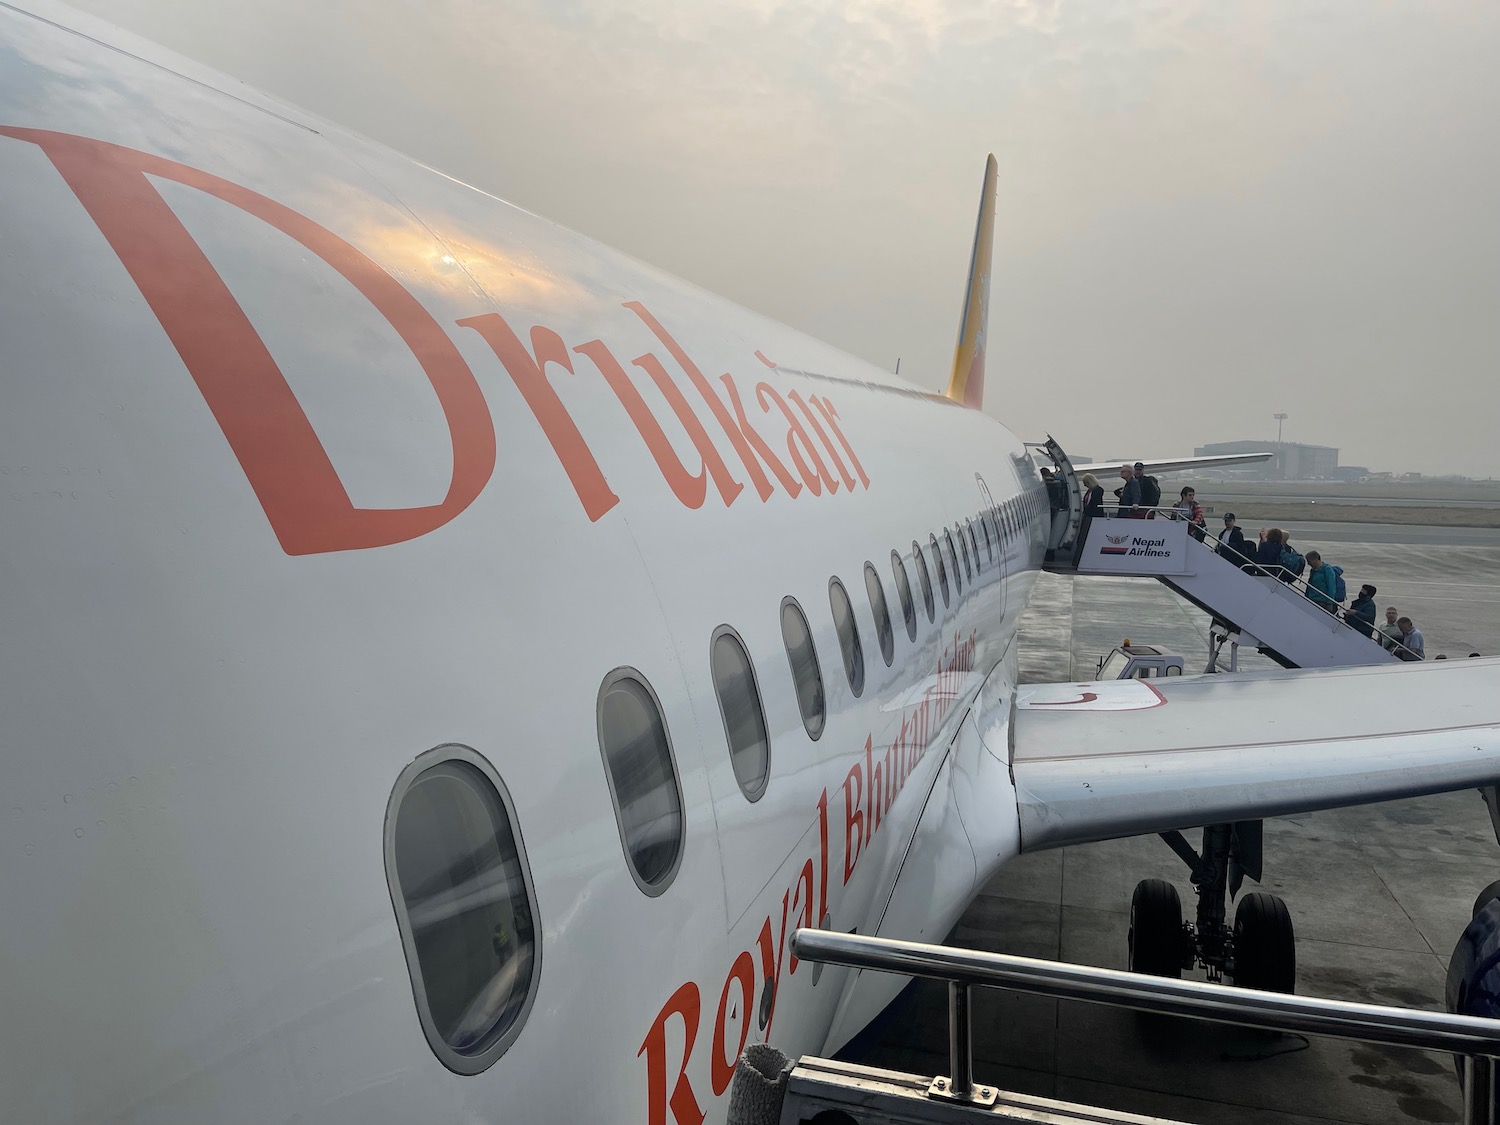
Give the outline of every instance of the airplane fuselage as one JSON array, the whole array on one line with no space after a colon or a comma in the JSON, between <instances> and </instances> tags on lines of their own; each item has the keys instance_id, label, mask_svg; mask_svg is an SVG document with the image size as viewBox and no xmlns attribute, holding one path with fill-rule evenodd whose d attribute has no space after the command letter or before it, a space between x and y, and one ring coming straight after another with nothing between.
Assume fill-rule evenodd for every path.
<instances>
[{"instance_id":1,"label":"airplane fuselage","mask_svg":"<svg viewBox=\"0 0 1500 1125\"><path fill-rule=\"evenodd\" d=\"M993 420L177 59L49 5L46 20L0 8L8 61L0 70L0 287L6 363L0 419L3 758L0 1103L23 1121L696 1121L721 1118L733 1063L746 1042L770 1040L791 1053L836 1047L882 1008L900 982L793 962L785 940L799 924L939 940L985 875L1017 849L1003 737L1015 672L1015 630L1040 562L1046 502L1022 444ZM403 770L465 754L483 759L507 800L534 945L509 1042L475 1074L433 1049L419 1017L424 1002L391 861ZM602 725L601 700L620 675L650 688L669 746L676 812L649 822L676 857L659 879L636 867ZM753 801L734 767L711 654L726 625L750 657L770 758ZM798 696L783 626L789 598L809 625L825 700L816 738ZM836 578L852 604L863 684L856 695L835 624ZM867 562L891 622L886 656Z\"/></svg>"}]
</instances>

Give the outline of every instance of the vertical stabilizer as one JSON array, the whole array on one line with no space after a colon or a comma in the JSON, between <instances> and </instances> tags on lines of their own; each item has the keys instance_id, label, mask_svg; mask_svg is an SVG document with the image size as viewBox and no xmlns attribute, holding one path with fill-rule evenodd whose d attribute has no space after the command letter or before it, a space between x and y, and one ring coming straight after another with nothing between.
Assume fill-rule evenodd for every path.
<instances>
[{"instance_id":1,"label":"vertical stabilizer","mask_svg":"<svg viewBox=\"0 0 1500 1125\"><path fill-rule=\"evenodd\" d=\"M996 199L997 162L991 153L987 159L981 200L952 374L946 396L977 409L982 406L993 235Z\"/></svg>"}]
</instances>

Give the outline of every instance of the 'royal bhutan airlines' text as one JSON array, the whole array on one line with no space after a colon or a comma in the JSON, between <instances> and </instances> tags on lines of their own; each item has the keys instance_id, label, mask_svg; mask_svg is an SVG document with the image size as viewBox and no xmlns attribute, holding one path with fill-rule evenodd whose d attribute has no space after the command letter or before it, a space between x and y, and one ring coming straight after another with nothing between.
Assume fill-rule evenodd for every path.
<instances>
[{"instance_id":1,"label":"'royal bhutan airlines' text","mask_svg":"<svg viewBox=\"0 0 1500 1125\"><path fill-rule=\"evenodd\" d=\"M896 798L962 695L963 678L972 670L977 635L971 632L966 638L955 638L938 659L935 675L920 702L903 710L898 735L889 745L878 749L867 735L862 756L852 764L832 799L825 787L816 802L817 852L807 857L774 911L766 915L750 948L737 952L715 997L691 980L678 987L661 1007L637 1051L648 1071L648 1125L701 1125L706 1116L688 1073L696 1052L708 1051L709 1085L714 1098L724 1094L747 1041L758 991L766 1004L763 1034L769 1040L789 933L799 927L813 927L829 916L830 803L832 807L834 840L842 840L841 887L847 885ZM789 956L786 971L794 975L800 967L796 956ZM738 1022L738 1034L732 1041L730 1023ZM669 1042L683 1045L669 1057ZM712 1035L703 1036L711 1017ZM705 1009L705 996L714 1006Z\"/></svg>"}]
</instances>

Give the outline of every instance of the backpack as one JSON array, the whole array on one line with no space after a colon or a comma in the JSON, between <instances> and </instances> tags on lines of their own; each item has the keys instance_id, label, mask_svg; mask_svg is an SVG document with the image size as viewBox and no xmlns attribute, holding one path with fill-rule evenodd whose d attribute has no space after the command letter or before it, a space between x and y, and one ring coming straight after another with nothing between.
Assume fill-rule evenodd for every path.
<instances>
[{"instance_id":1,"label":"backpack","mask_svg":"<svg viewBox=\"0 0 1500 1125\"><path fill-rule=\"evenodd\" d=\"M1149 507L1156 507L1160 505L1161 491L1159 483L1155 476L1142 476L1141 483L1142 506Z\"/></svg>"},{"instance_id":2,"label":"backpack","mask_svg":"<svg viewBox=\"0 0 1500 1125\"><path fill-rule=\"evenodd\" d=\"M1333 566L1332 568L1335 578L1335 585L1334 596L1336 601L1341 602L1345 601L1347 594L1347 589L1341 566Z\"/></svg>"},{"instance_id":3,"label":"backpack","mask_svg":"<svg viewBox=\"0 0 1500 1125\"><path fill-rule=\"evenodd\" d=\"M1294 549L1288 547L1283 549L1280 561L1280 565L1295 576L1301 576L1305 569L1305 557Z\"/></svg>"}]
</instances>

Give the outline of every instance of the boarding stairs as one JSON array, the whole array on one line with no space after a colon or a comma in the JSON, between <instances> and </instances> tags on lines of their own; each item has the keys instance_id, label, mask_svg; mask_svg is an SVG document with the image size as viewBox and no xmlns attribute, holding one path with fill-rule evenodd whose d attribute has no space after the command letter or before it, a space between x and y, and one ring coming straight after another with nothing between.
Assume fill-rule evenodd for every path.
<instances>
[{"instance_id":1,"label":"boarding stairs","mask_svg":"<svg viewBox=\"0 0 1500 1125\"><path fill-rule=\"evenodd\" d=\"M1046 569L1057 572L1156 578L1212 617L1206 672L1237 671L1238 648L1246 644L1286 667L1308 668L1389 663L1399 658L1343 620L1341 616L1322 609L1312 600L1305 577L1295 577L1278 567L1260 568L1221 550L1214 539L1196 540L1190 533L1190 524L1169 508L1135 509L1143 518L1086 518L1082 511L1082 493L1078 476L1065 451L1050 436L1045 443L1029 443L1028 447L1053 461L1066 506L1053 505Z\"/></svg>"},{"instance_id":2,"label":"boarding stairs","mask_svg":"<svg viewBox=\"0 0 1500 1125\"><path fill-rule=\"evenodd\" d=\"M1306 581L1271 567L1272 574L1227 552L1221 553L1213 540L1199 541L1191 535L1189 522L1169 518L1169 511L1158 510L1156 519L1093 519L1082 530L1081 543L1069 559L1050 563L1051 568L1080 574L1155 578L1212 616L1209 671L1217 670L1220 655L1228 651L1234 671L1234 655L1239 645L1249 645L1287 667L1309 668L1390 663L1398 659L1379 644L1313 601Z\"/></svg>"}]
</instances>

